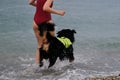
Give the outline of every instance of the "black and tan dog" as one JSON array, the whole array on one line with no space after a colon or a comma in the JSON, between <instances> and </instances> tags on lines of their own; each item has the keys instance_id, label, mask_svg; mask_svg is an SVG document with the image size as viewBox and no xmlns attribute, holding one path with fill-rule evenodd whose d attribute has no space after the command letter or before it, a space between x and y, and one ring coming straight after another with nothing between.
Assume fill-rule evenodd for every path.
<instances>
[{"instance_id":1,"label":"black and tan dog","mask_svg":"<svg viewBox=\"0 0 120 80\"><path fill-rule=\"evenodd\" d=\"M40 49L40 66L44 65L42 64L41 63L43 59L49 59L49 63L50 62L48 67L50 67L54 65L58 57L61 61L65 59L66 59L70 60L68 61L70 62L74 61L73 46L72 45L75 40L74 37L74 33L76 33L76 32L75 30L65 29L62 30L57 33L58 34L57 37L51 35L50 32L50 31L54 31L54 26L56 26L52 23L44 23L40 25L39 26L40 35L43 36L44 34L45 33L47 41L47 42L49 45L47 50L44 50L44 46L41 48Z\"/></svg>"}]
</instances>

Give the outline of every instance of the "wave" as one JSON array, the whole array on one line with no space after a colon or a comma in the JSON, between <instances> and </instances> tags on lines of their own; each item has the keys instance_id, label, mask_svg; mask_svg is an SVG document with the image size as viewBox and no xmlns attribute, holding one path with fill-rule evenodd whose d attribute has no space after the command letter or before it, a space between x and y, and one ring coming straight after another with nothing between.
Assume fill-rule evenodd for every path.
<instances>
[{"instance_id":1,"label":"wave","mask_svg":"<svg viewBox=\"0 0 120 80\"><path fill-rule=\"evenodd\" d=\"M18 66L14 65L14 66L5 65L1 64L0 66L0 70L1 68L4 69L0 71L0 79L3 80L80 80L84 79L88 77L97 77L114 75L118 75L120 72L120 71L109 71L109 72L101 70L97 71L99 70L93 69L97 66L93 67L95 66L90 66L89 63L80 63L82 62L78 60L71 64L68 61L60 62L58 59L57 62L52 68L48 69L47 67L48 62L46 60L44 67L40 68L34 63L34 58L23 57L19 56L17 60L20 61ZM107 68L109 65L106 64ZM88 62L87 59L86 62ZM83 55L82 57L84 57Z\"/></svg>"}]
</instances>

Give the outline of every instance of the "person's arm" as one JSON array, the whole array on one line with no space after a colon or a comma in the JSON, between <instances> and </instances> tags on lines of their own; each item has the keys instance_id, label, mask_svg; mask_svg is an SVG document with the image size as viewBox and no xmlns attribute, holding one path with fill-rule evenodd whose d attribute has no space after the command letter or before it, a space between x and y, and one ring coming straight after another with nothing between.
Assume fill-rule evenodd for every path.
<instances>
[{"instance_id":1,"label":"person's arm","mask_svg":"<svg viewBox=\"0 0 120 80\"><path fill-rule=\"evenodd\" d=\"M36 0L29 0L29 5L35 6L36 8Z\"/></svg>"},{"instance_id":2,"label":"person's arm","mask_svg":"<svg viewBox=\"0 0 120 80\"><path fill-rule=\"evenodd\" d=\"M43 8L44 11L49 12L55 14L57 14L63 16L65 13L65 11L61 10L56 10L50 7L53 1L54 0L47 0L44 5Z\"/></svg>"}]
</instances>

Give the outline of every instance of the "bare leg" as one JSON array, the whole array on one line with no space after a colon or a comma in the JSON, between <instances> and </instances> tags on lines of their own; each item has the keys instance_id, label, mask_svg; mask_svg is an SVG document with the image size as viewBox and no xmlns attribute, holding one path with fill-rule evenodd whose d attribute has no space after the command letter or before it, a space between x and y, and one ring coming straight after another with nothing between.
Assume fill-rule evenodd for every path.
<instances>
[{"instance_id":1,"label":"bare leg","mask_svg":"<svg viewBox=\"0 0 120 80\"><path fill-rule=\"evenodd\" d=\"M37 24L33 21L33 29L37 40L38 46L36 50L36 56L35 60L37 64L38 64L42 63L38 61L40 61L40 53L39 48L41 48L42 47L44 38L40 36L40 34L38 33L40 33L38 29L38 28ZM50 34L54 36L54 31L49 32L52 33ZM46 52L48 49L48 47L49 43L46 47ZM52 23L51 19L50 21L47 22Z\"/></svg>"},{"instance_id":2,"label":"bare leg","mask_svg":"<svg viewBox=\"0 0 120 80\"><path fill-rule=\"evenodd\" d=\"M40 62L39 63L40 57L39 47L40 48L41 48L43 39L42 38L39 34L38 26L37 26L35 22L33 22L33 29L37 40L38 46L38 48L36 50L36 63L39 64Z\"/></svg>"}]
</instances>

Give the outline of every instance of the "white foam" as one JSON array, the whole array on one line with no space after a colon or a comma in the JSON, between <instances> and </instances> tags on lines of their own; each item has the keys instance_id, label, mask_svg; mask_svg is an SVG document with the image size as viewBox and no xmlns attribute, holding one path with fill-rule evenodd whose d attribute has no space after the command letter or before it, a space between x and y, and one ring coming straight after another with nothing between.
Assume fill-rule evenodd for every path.
<instances>
[{"instance_id":1,"label":"white foam","mask_svg":"<svg viewBox=\"0 0 120 80\"><path fill-rule=\"evenodd\" d=\"M19 60L23 62L29 62L34 60L34 58L29 58L25 57L27 58L19 57L18 58Z\"/></svg>"}]
</instances>

